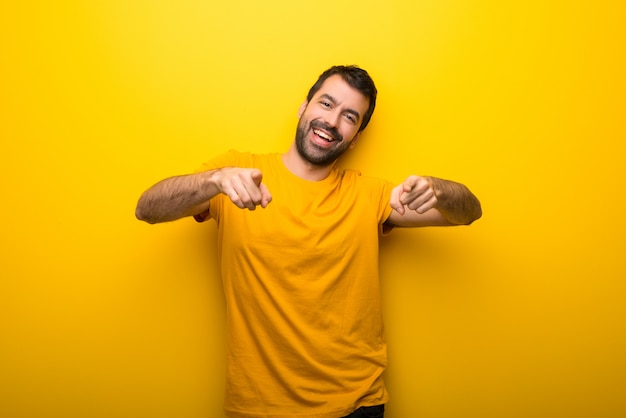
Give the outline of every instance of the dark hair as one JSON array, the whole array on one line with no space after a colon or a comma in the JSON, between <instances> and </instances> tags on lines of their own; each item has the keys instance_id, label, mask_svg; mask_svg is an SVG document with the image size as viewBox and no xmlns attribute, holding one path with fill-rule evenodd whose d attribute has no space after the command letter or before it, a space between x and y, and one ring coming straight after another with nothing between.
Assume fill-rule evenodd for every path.
<instances>
[{"instance_id":1,"label":"dark hair","mask_svg":"<svg viewBox=\"0 0 626 418\"><path fill-rule=\"evenodd\" d=\"M316 82L311 88L307 96L307 101L310 102L315 94L321 87L324 82L330 77L337 74L353 88L362 93L369 101L369 106L366 112L363 116L359 132L365 129L369 122L375 109L377 93L377 90L372 79L366 71L356 66L333 66L321 74Z\"/></svg>"}]
</instances>

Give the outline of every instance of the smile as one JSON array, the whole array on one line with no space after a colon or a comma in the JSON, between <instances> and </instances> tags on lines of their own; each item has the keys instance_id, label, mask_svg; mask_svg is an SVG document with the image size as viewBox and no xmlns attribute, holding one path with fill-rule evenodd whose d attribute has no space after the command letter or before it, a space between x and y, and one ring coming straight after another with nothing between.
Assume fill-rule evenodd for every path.
<instances>
[{"instance_id":1,"label":"smile","mask_svg":"<svg viewBox=\"0 0 626 418\"><path fill-rule=\"evenodd\" d=\"M329 142L332 142L336 140L332 137L332 136L327 133L323 131L318 129L314 129L313 132L314 134L323 139Z\"/></svg>"}]
</instances>

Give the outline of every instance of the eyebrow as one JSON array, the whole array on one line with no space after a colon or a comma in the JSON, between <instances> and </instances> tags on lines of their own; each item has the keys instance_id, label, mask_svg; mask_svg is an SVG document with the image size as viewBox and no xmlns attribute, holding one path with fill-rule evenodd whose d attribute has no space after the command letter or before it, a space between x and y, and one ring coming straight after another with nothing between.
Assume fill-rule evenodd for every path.
<instances>
[{"instance_id":1,"label":"eyebrow","mask_svg":"<svg viewBox=\"0 0 626 418\"><path fill-rule=\"evenodd\" d=\"M333 97L328 94L323 94L319 97L322 98L324 98L330 101L335 105L337 104L337 100ZM356 120L360 120L360 114L356 111L354 109L348 108L344 110L353 115L358 119Z\"/></svg>"}]
</instances>

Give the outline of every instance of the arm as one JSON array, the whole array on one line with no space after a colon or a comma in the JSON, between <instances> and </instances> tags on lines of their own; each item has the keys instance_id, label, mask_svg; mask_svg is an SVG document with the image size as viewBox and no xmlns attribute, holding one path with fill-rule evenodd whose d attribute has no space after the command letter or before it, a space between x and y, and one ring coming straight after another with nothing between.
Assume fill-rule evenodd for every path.
<instances>
[{"instance_id":1,"label":"arm","mask_svg":"<svg viewBox=\"0 0 626 418\"><path fill-rule=\"evenodd\" d=\"M253 210L259 205L264 208L271 202L271 194L262 182L262 174L258 169L253 169L229 167L187 175L171 177L161 181L144 192L138 202L136 210L136 217L151 224L155 223L171 221L184 217L198 214L208 210L210 199L220 193L226 194L234 204L241 208Z\"/></svg>"},{"instance_id":2,"label":"arm","mask_svg":"<svg viewBox=\"0 0 626 418\"><path fill-rule=\"evenodd\" d=\"M386 222L388 225L402 227L437 226L468 225L482 216L482 209L479 201L466 186L452 181L431 177L410 176L404 182L393 189L390 204L394 210Z\"/></svg>"}]
</instances>

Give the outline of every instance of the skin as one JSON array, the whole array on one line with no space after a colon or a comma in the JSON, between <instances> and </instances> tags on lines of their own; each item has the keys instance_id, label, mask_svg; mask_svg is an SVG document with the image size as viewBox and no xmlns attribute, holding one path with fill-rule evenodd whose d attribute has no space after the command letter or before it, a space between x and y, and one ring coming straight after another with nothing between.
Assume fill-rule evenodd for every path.
<instances>
[{"instance_id":1,"label":"skin","mask_svg":"<svg viewBox=\"0 0 626 418\"><path fill-rule=\"evenodd\" d=\"M328 78L310 102L306 101L300 106L298 113L299 121L295 140L282 158L285 165L293 174L310 181L318 181L327 177L341 155L355 147L360 135L359 128L369 103L366 97L348 84L338 74ZM210 199L219 193L227 195L234 205L242 209L254 210L258 207L265 208L272 202L271 191L262 183L263 175L258 169L228 167L201 173L168 178L151 187L140 197L136 211L137 218L150 223L164 222L204 213L208 210ZM482 215L480 204L477 198L462 184L432 177L411 175L392 190L390 204L393 210L386 223L387 227L406 227L468 225Z\"/></svg>"},{"instance_id":2,"label":"skin","mask_svg":"<svg viewBox=\"0 0 626 418\"><path fill-rule=\"evenodd\" d=\"M287 168L296 174L308 180L320 180L327 177L341 155L355 147L359 136L359 130L362 120L362 116L368 109L368 99L359 92L348 85L338 74L327 79L320 89L313 97L310 103L306 101L301 105L298 113L299 121L295 141L283 158Z\"/></svg>"}]
</instances>

